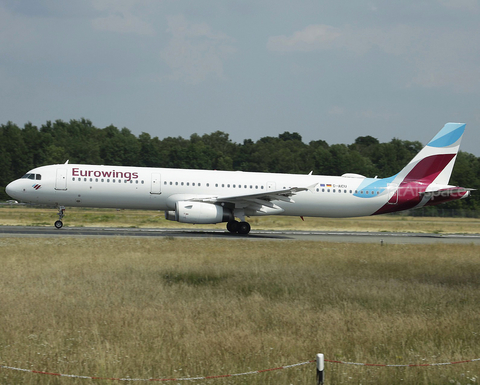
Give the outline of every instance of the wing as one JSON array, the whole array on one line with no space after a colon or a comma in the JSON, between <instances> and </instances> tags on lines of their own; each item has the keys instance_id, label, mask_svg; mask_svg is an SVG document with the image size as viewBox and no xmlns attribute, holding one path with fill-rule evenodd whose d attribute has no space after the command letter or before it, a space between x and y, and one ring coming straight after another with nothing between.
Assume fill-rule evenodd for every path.
<instances>
[{"instance_id":1,"label":"wing","mask_svg":"<svg viewBox=\"0 0 480 385\"><path fill-rule=\"evenodd\" d=\"M300 192L311 190L318 184L313 185L308 187L294 187L286 189L266 191L258 193L226 196L199 197L188 199L194 201L226 205L233 207L236 216L244 220L244 216L255 215L280 214L285 210L273 202L278 201L289 203L294 203L293 196Z\"/></svg>"}]
</instances>

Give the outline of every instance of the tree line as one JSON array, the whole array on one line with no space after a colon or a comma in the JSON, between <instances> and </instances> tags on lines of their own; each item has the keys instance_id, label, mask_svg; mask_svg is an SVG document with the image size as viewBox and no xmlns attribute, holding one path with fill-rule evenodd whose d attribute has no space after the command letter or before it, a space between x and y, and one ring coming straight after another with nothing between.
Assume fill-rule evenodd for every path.
<instances>
[{"instance_id":1,"label":"tree line","mask_svg":"<svg viewBox=\"0 0 480 385\"><path fill-rule=\"evenodd\" d=\"M64 163L68 160L73 163L199 169L306 174L312 171L317 175L341 175L347 172L362 174L368 177L388 177L400 171L424 146L419 142L394 139L387 143L381 143L373 136L360 136L351 144L329 144L322 139L304 143L300 134L285 132L275 137L266 136L256 141L247 138L241 143L234 143L226 132L218 131L204 135L192 134L189 139L179 137L153 138L147 133L142 133L137 137L127 128L119 129L113 125L103 128L96 128L89 119L48 122L39 127L27 122L22 128L11 122L0 125L0 199L8 199L4 189L9 182L20 177L32 168L49 164ZM480 158L465 152L459 152L450 184L480 189ZM477 210L480 206L480 198L474 193L470 198L446 204L442 208Z\"/></svg>"}]
</instances>

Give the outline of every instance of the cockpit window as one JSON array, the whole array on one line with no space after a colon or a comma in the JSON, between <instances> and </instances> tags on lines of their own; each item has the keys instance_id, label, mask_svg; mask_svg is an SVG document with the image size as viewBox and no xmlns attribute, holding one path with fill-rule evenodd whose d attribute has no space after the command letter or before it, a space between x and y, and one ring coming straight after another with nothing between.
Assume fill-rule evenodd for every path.
<instances>
[{"instance_id":1,"label":"cockpit window","mask_svg":"<svg viewBox=\"0 0 480 385\"><path fill-rule=\"evenodd\" d=\"M28 173L24 175L20 178L23 179L28 179L37 180L41 180L41 174L34 174Z\"/></svg>"}]
</instances>

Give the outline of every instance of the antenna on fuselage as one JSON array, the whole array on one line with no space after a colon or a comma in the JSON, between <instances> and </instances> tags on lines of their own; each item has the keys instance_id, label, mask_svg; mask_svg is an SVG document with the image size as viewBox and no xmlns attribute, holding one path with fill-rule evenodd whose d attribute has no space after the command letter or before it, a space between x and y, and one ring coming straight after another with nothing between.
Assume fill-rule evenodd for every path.
<instances>
[{"instance_id":1,"label":"antenna on fuselage","mask_svg":"<svg viewBox=\"0 0 480 385\"><path fill-rule=\"evenodd\" d=\"M69 163L69 160L68 160L64 163L67 164Z\"/></svg>"}]
</instances>

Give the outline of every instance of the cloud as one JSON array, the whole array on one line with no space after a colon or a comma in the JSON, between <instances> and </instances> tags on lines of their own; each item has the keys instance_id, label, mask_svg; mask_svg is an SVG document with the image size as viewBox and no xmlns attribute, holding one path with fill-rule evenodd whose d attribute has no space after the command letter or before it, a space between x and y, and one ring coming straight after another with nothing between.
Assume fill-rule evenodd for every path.
<instances>
[{"instance_id":1,"label":"cloud","mask_svg":"<svg viewBox=\"0 0 480 385\"><path fill-rule=\"evenodd\" d=\"M272 51L287 52L298 51L307 52L325 48L330 48L335 40L339 38L342 34L340 30L331 26L319 24L321 25L310 25L300 31L295 32L292 36L288 37L283 35L281 36L274 36L269 38L267 44L267 48Z\"/></svg>"},{"instance_id":2,"label":"cloud","mask_svg":"<svg viewBox=\"0 0 480 385\"><path fill-rule=\"evenodd\" d=\"M119 33L143 35L155 35L155 30L148 22L144 20L147 16L145 12L142 18L141 13L136 6L147 2L140 0L97 0L92 3L94 7L106 15L92 20L92 25L94 29Z\"/></svg>"},{"instance_id":3,"label":"cloud","mask_svg":"<svg viewBox=\"0 0 480 385\"><path fill-rule=\"evenodd\" d=\"M183 15L178 16L173 16L168 18L168 27L167 32L172 36L166 48L161 53L162 58L172 71L168 79L175 80L180 80L190 84L197 84L205 80L209 75L213 75L219 78L223 78L223 63L225 59L236 51L233 45L233 40L225 34L220 32L214 32L206 23L194 24L188 22Z\"/></svg>"},{"instance_id":4,"label":"cloud","mask_svg":"<svg viewBox=\"0 0 480 385\"><path fill-rule=\"evenodd\" d=\"M336 106L332 106L328 111L328 114L333 115L343 115L347 112L346 111L345 107L334 105Z\"/></svg>"},{"instance_id":5,"label":"cloud","mask_svg":"<svg viewBox=\"0 0 480 385\"><path fill-rule=\"evenodd\" d=\"M373 27L369 28L355 28L348 26L341 28L320 24L322 25L311 25L300 31L295 32L290 36L275 36L268 38L267 49L278 52L310 52L324 50L347 50L360 55L365 55L375 49L393 56L405 63L405 67L413 68L414 73L409 74L409 80L405 82L405 87L418 86L427 88L448 86L457 91L471 92L477 90L480 85L480 60L478 48L478 31L468 31L459 29L422 27L399 24L386 28Z\"/></svg>"},{"instance_id":6,"label":"cloud","mask_svg":"<svg viewBox=\"0 0 480 385\"><path fill-rule=\"evenodd\" d=\"M442 5L447 8L459 9L461 10L474 11L478 12L480 9L480 4L479 6L478 0L439 0Z\"/></svg>"},{"instance_id":7,"label":"cloud","mask_svg":"<svg viewBox=\"0 0 480 385\"><path fill-rule=\"evenodd\" d=\"M23 19L23 18L13 14L0 5L0 53L9 50L17 50L18 46L35 40L35 29L28 21Z\"/></svg>"}]
</instances>

